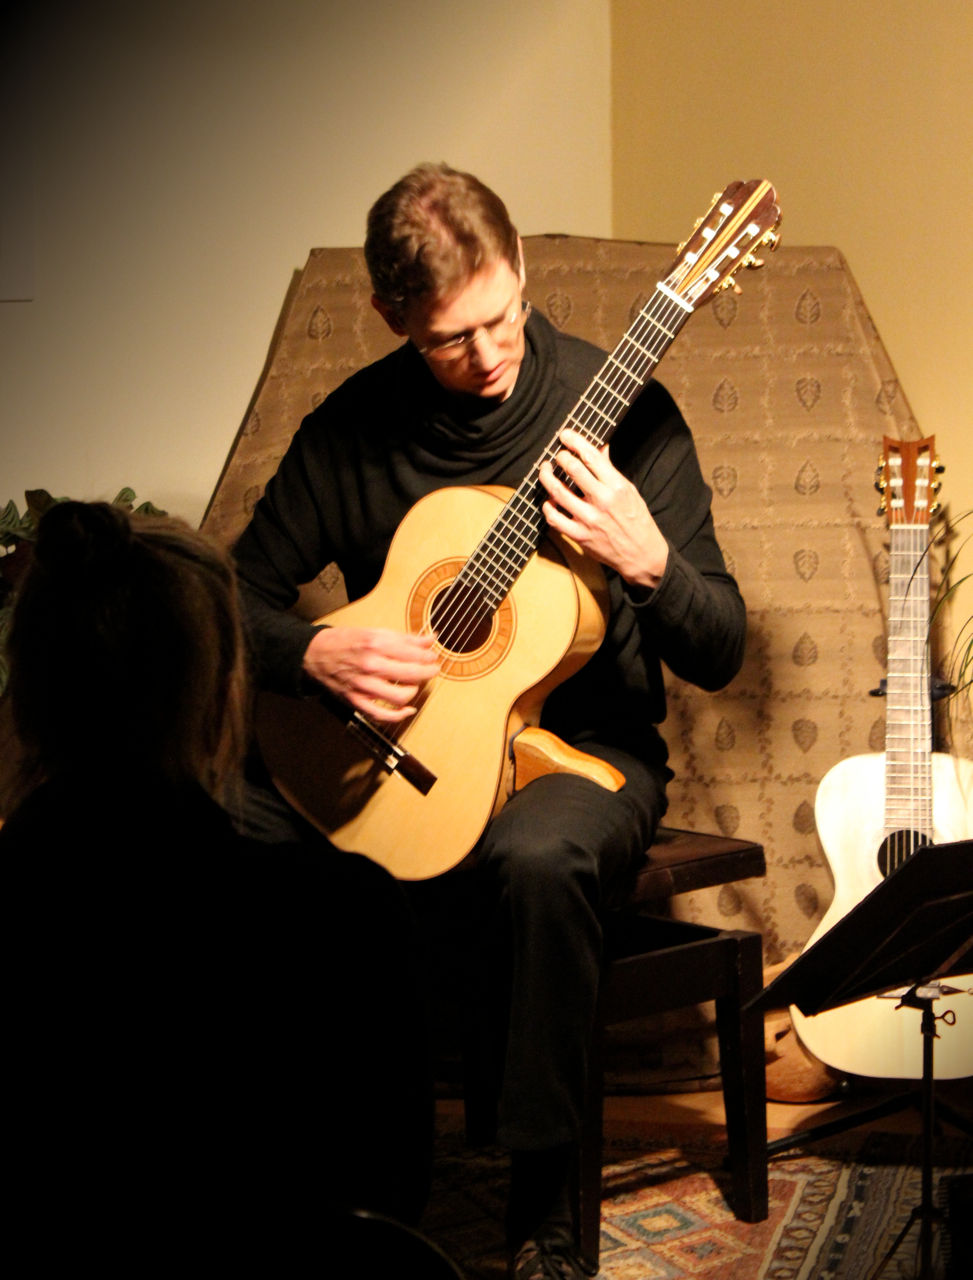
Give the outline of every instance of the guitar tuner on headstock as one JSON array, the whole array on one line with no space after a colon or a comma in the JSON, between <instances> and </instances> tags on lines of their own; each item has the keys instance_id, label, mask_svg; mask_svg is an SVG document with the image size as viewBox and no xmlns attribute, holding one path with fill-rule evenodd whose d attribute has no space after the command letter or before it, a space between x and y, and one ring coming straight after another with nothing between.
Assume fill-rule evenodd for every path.
<instances>
[{"instance_id":1,"label":"guitar tuner on headstock","mask_svg":"<svg viewBox=\"0 0 973 1280\"><path fill-rule=\"evenodd\" d=\"M695 226L689 240L679 246L675 262L659 286L663 293L689 314L716 293L727 288L740 293L735 277L742 267L749 268L762 265L755 251L762 247L774 249L779 240L780 211L774 187L766 180L752 180L745 182L735 181L714 197L710 210Z\"/></svg>"}]
</instances>

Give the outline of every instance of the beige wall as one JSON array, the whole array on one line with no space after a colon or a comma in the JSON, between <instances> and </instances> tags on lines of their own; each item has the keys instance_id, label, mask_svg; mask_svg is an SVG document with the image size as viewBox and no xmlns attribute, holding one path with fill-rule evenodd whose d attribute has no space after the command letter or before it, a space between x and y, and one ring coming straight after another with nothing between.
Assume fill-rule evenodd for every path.
<instances>
[{"instance_id":1,"label":"beige wall","mask_svg":"<svg viewBox=\"0 0 973 1280\"><path fill-rule=\"evenodd\" d=\"M767 177L777 186L784 214L782 234L790 244L829 244L839 246L849 263L924 435L935 435L946 470L943 495L955 514L973 508L973 5L967 0L943 0L919 5L902 0L790 0L745 11L714 0L683 6L651 0L612 0L614 235L625 238L681 241L715 192L733 178ZM973 614L973 590L966 590L961 616ZM967 551L966 573L973 572L973 553Z\"/></svg>"},{"instance_id":2,"label":"beige wall","mask_svg":"<svg viewBox=\"0 0 973 1280\"><path fill-rule=\"evenodd\" d=\"M973 251L969 212L973 204L973 6L962 0L916 6L901 0L794 0L748 13L708 0L686 7L653 0L498 0L483 12L442 0L362 0L354 6L327 0L152 0L142 6L96 0L46 5L30 39L9 34L1 52L2 124L13 131L22 162L0 145L0 210L26 217L35 267L31 302L0 302L0 503L35 485L85 497L110 496L122 485L197 520L253 391L287 284L313 244L361 243L363 213L372 196L418 158L444 158L479 172L504 194L525 234L552 230L677 242L717 189L733 176L769 176L780 189L789 243L836 243L848 257L923 431L938 436L952 508L973 507ZM0 233L0 266L12 243Z\"/></svg>"},{"instance_id":3,"label":"beige wall","mask_svg":"<svg viewBox=\"0 0 973 1280\"><path fill-rule=\"evenodd\" d=\"M290 278L314 245L361 244L366 207L376 195L419 159L442 159L477 172L501 191L525 234L558 230L610 236L609 0L495 0L486 10L445 0L177 0L139 4L95 0L88 4L45 4L30 33L5 41L0 79L15 106L1 115L34 170L34 300L0 303L0 504L34 486L77 497L112 497L122 485L194 521L200 517L254 389ZM22 215L28 204L23 170L0 145L0 206Z\"/></svg>"}]
</instances>

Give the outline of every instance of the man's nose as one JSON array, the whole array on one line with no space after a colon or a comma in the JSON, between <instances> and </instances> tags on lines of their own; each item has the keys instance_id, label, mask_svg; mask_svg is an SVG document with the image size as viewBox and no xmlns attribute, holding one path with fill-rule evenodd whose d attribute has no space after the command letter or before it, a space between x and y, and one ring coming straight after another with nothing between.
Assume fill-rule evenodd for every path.
<instances>
[{"instance_id":1,"label":"man's nose","mask_svg":"<svg viewBox=\"0 0 973 1280\"><path fill-rule=\"evenodd\" d=\"M469 340L470 361L482 367L488 368L495 364L500 351L499 344L487 328L481 327L474 331Z\"/></svg>"}]
</instances>

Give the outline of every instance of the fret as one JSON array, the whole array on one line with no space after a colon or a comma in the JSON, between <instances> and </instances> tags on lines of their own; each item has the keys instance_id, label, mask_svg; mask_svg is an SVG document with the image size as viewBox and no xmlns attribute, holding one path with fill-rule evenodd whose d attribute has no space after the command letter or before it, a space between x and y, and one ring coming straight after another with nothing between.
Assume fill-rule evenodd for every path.
<instances>
[{"instance_id":1,"label":"fret","mask_svg":"<svg viewBox=\"0 0 973 1280\"><path fill-rule=\"evenodd\" d=\"M625 389L621 389L605 380L600 374L596 375L592 386L597 387L604 391L618 404L628 407L642 386L642 381L623 369L618 369L616 365L616 372L629 384ZM593 389L589 387L589 391L584 393L582 400L588 403L588 394Z\"/></svg>"},{"instance_id":2,"label":"fret","mask_svg":"<svg viewBox=\"0 0 973 1280\"><path fill-rule=\"evenodd\" d=\"M666 343L661 344L663 348L676 337L684 318L674 318L673 328L669 329L660 321L643 310L639 318L652 326L656 333L660 333L667 339ZM634 347L647 359L656 360L660 353L657 349L646 345L635 337L633 332L629 331L623 338L619 344L625 343Z\"/></svg>"},{"instance_id":3,"label":"fret","mask_svg":"<svg viewBox=\"0 0 973 1280\"><path fill-rule=\"evenodd\" d=\"M630 402L605 386L604 390L610 393L614 402L610 408L603 408L592 403L587 397L589 392L585 392L579 405L594 415L597 425L593 430L589 424L583 428L581 433L587 435L594 441L601 443L607 438L619 418ZM578 428L573 414L566 424Z\"/></svg>"},{"instance_id":4,"label":"fret","mask_svg":"<svg viewBox=\"0 0 973 1280\"><path fill-rule=\"evenodd\" d=\"M655 347L647 345L636 337L631 329L617 345L609 358L609 361L632 371L640 381L644 381L648 374L664 353L668 343L662 343ZM630 363L624 363L622 359L623 353ZM682 320L676 329L676 333L681 326ZM656 327L665 332L660 325Z\"/></svg>"}]
</instances>

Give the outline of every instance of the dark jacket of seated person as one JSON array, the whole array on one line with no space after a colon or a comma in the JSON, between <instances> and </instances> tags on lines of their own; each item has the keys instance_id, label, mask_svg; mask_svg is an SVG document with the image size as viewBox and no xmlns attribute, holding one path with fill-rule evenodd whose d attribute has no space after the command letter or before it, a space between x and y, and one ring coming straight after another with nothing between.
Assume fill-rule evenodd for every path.
<instances>
[{"instance_id":1,"label":"dark jacket of seated person","mask_svg":"<svg viewBox=\"0 0 973 1280\"><path fill-rule=\"evenodd\" d=\"M416 1221L428 1186L431 1113L410 921L399 887L381 867L328 846L273 846L240 837L207 785L221 735L203 752L202 778L159 754L182 695L165 674L121 670L131 657L133 634L155 625L176 669L186 664L177 646L206 645L207 612L185 587L185 561L225 586L221 555L199 547L200 534L143 524L95 504L62 504L42 520L37 556L19 598L11 638L11 701L25 750L24 784L0 832L0 870L8 952L7 1165L14 1187L11 1220L36 1256L84 1257L136 1266L146 1257L248 1259L268 1250L306 1249L331 1206L350 1205ZM133 540L141 543L129 569L155 580L156 606L119 587L101 589L105 559ZM121 630L136 606L148 612L105 657L89 633ZM158 560L177 561L179 590L159 590ZM182 636L162 613L191 616ZM92 626L91 592L105 596ZM219 684L219 660L206 678ZM42 693L32 679L45 671Z\"/></svg>"}]
</instances>

